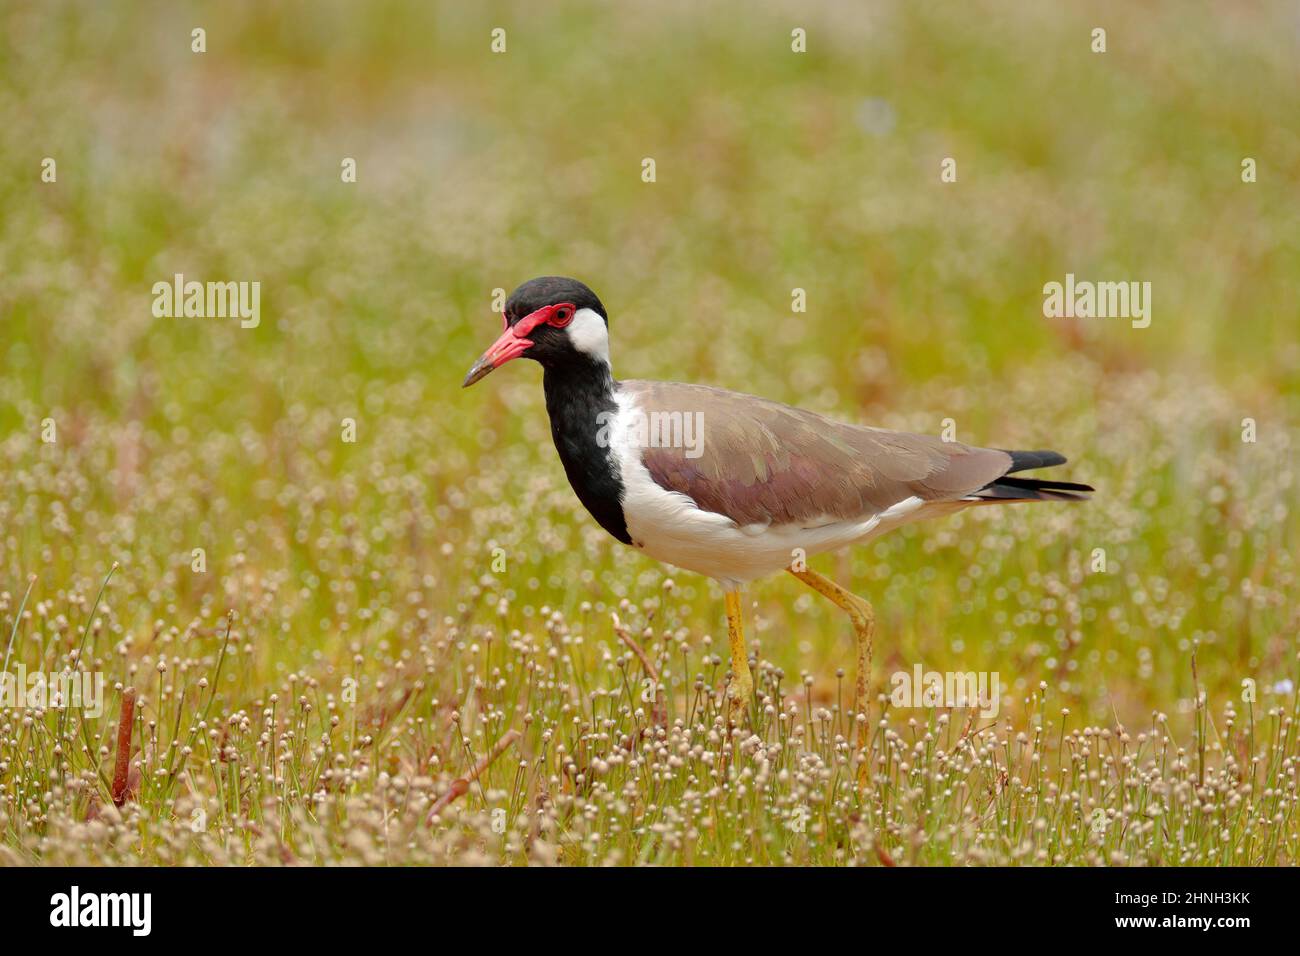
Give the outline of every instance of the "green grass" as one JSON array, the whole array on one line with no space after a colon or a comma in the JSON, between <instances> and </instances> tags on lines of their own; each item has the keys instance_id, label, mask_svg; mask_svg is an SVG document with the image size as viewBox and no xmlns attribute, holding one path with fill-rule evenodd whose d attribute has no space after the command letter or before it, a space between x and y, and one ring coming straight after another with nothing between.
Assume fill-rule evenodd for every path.
<instances>
[{"instance_id":1,"label":"green grass","mask_svg":"<svg viewBox=\"0 0 1300 956\"><path fill-rule=\"evenodd\" d=\"M1291 864L1300 852L1295 806L1299 514L1296 507L1300 157L1288 5L1099 4L1079 11L988 2L956 6L608 5L314 4L193 6L41 4L0 13L0 490L0 634L29 673L79 667L107 675L105 711L0 710L0 860L15 863L967 863ZM846 712L853 654L844 616L787 577L755 584L746 599L763 700L747 727L729 732L719 710L728 659L720 593L706 580L658 566L607 537L573 499L551 445L537 370L520 362L464 393L459 378L499 328L491 292L547 272L583 277L609 307L616 374L714 383L866 423L937 434L948 417L971 444L1063 450L1066 476L1100 489L1090 505L981 509L813 562L876 606L875 690L912 668L999 673L1004 697L996 719L949 708L877 707L861 727ZM1043 318L1041 287L1065 276L1153 282L1153 324ZM152 317L150 288L173 275L262 282L262 323ZM110 799L126 688L135 692L129 795L119 810ZM641 696L648 668L614 630L616 612L661 680L663 721ZM512 730L521 735L429 823L429 811ZM492 27L508 29L508 53L488 52ZM809 53L790 53L792 27L808 29ZM339 182L342 157L358 159L358 183ZM1108 53L1088 51L1095 25L1108 28ZM938 181L943 157L958 159L958 183ZM202 25L209 52L189 52L190 29ZM1240 181L1242 157L1258 160L1258 183ZM43 157L57 159L58 182L40 182ZM808 312L790 313L794 287L807 290ZM640 181L645 156L656 158L657 182Z\"/></svg>"}]
</instances>

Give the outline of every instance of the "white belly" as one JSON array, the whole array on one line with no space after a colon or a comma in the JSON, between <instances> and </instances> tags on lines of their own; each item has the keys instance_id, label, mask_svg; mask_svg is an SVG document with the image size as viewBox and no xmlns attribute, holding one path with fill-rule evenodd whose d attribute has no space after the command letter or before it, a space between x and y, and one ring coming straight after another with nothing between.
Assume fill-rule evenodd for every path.
<instances>
[{"instance_id":1,"label":"white belly","mask_svg":"<svg viewBox=\"0 0 1300 956\"><path fill-rule=\"evenodd\" d=\"M860 521L834 521L817 527L795 526L740 527L723 516L702 511L683 496L659 490L663 498L657 501L652 493L630 494L624 505L625 520L634 545L658 560L715 578L728 588L779 572L811 556L869 540L915 518L923 502L918 498L909 499L896 508ZM684 498L687 505L671 499Z\"/></svg>"}]
</instances>

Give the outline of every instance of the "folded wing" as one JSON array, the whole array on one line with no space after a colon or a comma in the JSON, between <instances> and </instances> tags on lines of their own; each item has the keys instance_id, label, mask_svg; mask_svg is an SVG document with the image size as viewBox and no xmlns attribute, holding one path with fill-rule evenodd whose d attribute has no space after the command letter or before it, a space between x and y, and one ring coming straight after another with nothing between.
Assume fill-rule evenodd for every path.
<instances>
[{"instance_id":1,"label":"folded wing","mask_svg":"<svg viewBox=\"0 0 1300 956\"><path fill-rule=\"evenodd\" d=\"M841 423L807 411L752 396L704 386L627 380L620 385L651 424L647 434L662 437L666 433L652 425L691 415L701 430L692 446L643 447L643 464L659 487L689 496L701 509L725 515L740 525L762 524L811 526L827 521L868 518L912 497L933 501L957 500L972 495L1017 467L1012 453L943 441L939 438ZM1036 467L1023 460L1019 467Z\"/></svg>"}]
</instances>

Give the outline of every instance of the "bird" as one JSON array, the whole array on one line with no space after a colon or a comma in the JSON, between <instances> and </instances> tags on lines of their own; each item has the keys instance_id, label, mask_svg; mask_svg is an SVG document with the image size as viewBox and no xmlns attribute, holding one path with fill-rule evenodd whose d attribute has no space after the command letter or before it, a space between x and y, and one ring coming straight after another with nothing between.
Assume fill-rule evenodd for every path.
<instances>
[{"instance_id":1,"label":"bird","mask_svg":"<svg viewBox=\"0 0 1300 956\"><path fill-rule=\"evenodd\" d=\"M741 588L759 579L787 571L847 614L855 639L854 715L858 721L867 721L875 618L870 602L806 566L808 557L868 542L905 524L984 505L1031 501L1085 501L1095 489L1086 484L1021 477L1020 472L1065 464L1066 458L1055 451L1013 451L976 447L937 437L846 423L771 400L705 385L614 378L611 363L608 313L598 297L583 281L548 275L519 284L505 302L501 335L471 366L461 386L467 388L518 357L539 362L554 445L573 492L600 526L616 539L661 562L715 579L723 591L731 666L726 692L728 720L739 726L755 698L743 628Z\"/></svg>"}]
</instances>

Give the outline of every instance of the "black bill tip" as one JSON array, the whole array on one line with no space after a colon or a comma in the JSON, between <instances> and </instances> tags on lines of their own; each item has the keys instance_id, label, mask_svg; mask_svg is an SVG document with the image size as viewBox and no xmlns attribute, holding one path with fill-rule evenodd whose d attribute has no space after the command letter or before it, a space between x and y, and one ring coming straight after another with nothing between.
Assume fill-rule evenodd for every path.
<instances>
[{"instance_id":1,"label":"black bill tip","mask_svg":"<svg viewBox=\"0 0 1300 956\"><path fill-rule=\"evenodd\" d=\"M476 383L489 374L495 367L492 363L484 358L480 358L469 370L462 384L462 388L466 388Z\"/></svg>"}]
</instances>

